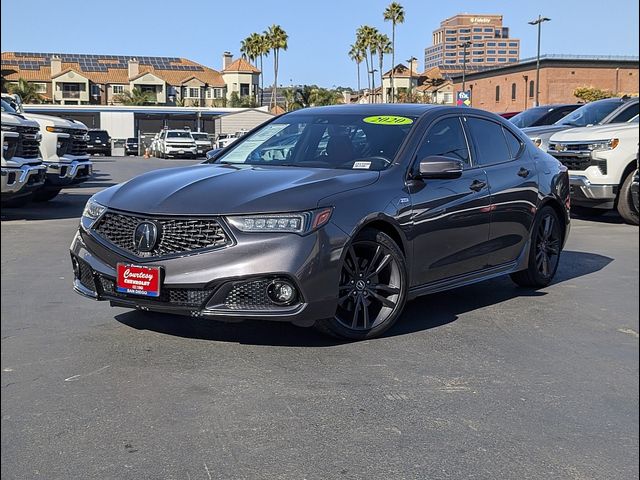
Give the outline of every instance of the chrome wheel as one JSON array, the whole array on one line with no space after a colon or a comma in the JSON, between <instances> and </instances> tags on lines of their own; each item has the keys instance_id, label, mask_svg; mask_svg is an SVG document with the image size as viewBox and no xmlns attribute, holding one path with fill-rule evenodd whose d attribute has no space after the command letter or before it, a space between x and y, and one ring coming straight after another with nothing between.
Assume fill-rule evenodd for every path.
<instances>
[{"instance_id":1,"label":"chrome wheel","mask_svg":"<svg viewBox=\"0 0 640 480\"><path fill-rule=\"evenodd\" d=\"M335 317L338 323L352 331L368 331L380 325L393 316L401 306L405 286L397 253L387 246L372 240L361 240L353 243L348 249L342 268L339 289L338 306Z\"/></svg>"},{"instance_id":2,"label":"chrome wheel","mask_svg":"<svg viewBox=\"0 0 640 480\"><path fill-rule=\"evenodd\" d=\"M538 273L545 278L549 278L553 276L556 270L559 258L561 243L561 231L555 215L548 213L542 217L539 224L536 239L535 263Z\"/></svg>"}]
</instances>

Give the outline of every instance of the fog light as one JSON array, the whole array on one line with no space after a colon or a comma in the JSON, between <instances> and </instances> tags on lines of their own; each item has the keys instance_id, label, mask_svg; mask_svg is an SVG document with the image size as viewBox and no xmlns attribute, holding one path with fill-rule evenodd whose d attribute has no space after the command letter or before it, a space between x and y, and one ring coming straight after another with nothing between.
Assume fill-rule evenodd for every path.
<instances>
[{"instance_id":1,"label":"fog light","mask_svg":"<svg viewBox=\"0 0 640 480\"><path fill-rule=\"evenodd\" d=\"M272 302L278 305L287 305L292 303L296 298L296 289L288 280L278 279L270 283L267 287L267 295Z\"/></svg>"}]
</instances>

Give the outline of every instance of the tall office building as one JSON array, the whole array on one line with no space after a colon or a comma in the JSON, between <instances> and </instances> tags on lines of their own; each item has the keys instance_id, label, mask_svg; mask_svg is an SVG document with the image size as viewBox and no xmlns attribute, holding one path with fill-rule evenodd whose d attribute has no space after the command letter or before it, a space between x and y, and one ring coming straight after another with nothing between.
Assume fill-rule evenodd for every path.
<instances>
[{"instance_id":1,"label":"tall office building","mask_svg":"<svg viewBox=\"0 0 640 480\"><path fill-rule=\"evenodd\" d=\"M433 45L425 49L425 69L438 66L447 71L452 72L462 70L464 52L463 43L470 42L466 50L466 66L471 71L513 63L517 63L519 59L520 43L519 39L509 38L509 28L502 25L503 15L459 14L442 21L439 28L433 32Z\"/></svg>"}]
</instances>

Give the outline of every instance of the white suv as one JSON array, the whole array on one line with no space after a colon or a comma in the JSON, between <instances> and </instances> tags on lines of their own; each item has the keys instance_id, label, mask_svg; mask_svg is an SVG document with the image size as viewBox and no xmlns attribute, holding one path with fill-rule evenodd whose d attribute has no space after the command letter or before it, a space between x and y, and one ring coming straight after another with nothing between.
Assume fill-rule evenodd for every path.
<instances>
[{"instance_id":1,"label":"white suv","mask_svg":"<svg viewBox=\"0 0 640 480\"><path fill-rule=\"evenodd\" d=\"M42 137L37 123L26 119L18 114L9 104L2 100L1 127L2 152L1 163L1 198L3 202L14 201L28 197L34 190L39 188L44 184L46 167L42 163L39 151L40 141Z\"/></svg>"},{"instance_id":2,"label":"white suv","mask_svg":"<svg viewBox=\"0 0 640 480\"><path fill-rule=\"evenodd\" d=\"M633 203L631 186L636 168L639 142L638 115L628 122L592 127L577 128L556 133L550 138L548 153L554 156L569 169L570 178L572 210L588 214L599 214L616 208L626 222L638 225L638 212Z\"/></svg>"},{"instance_id":3,"label":"white suv","mask_svg":"<svg viewBox=\"0 0 640 480\"><path fill-rule=\"evenodd\" d=\"M158 153L160 158L179 157L192 158L196 158L198 153L196 143L189 130L165 130L162 131L158 140L157 147Z\"/></svg>"}]
</instances>

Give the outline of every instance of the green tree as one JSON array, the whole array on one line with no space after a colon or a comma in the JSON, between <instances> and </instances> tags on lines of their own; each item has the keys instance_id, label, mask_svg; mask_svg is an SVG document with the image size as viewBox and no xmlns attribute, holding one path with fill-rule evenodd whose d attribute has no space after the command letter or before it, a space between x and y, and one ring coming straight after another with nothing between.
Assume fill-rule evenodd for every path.
<instances>
[{"instance_id":1,"label":"green tree","mask_svg":"<svg viewBox=\"0 0 640 480\"><path fill-rule=\"evenodd\" d=\"M378 34L375 39L377 54L378 52L379 68L380 81L381 91L381 101L384 96L383 91L383 71L384 55L392 52L392 46L391 42L386 34ZM392 75L393 73L393 65L392 67ZM393 96L393 89L392 91L392 98Z\"/></svg>"},{"instance_id":2,"label":"green tree","mask_svg":"<svg viewBox=\"0 0 640 480\"><path fill-rule=\"evenodd\" d=\"M377 46L376 41L379 34L378 30L374 27L363 25L358 30L357 37L365 52L365 56L367 59L367 68L370 79L370 87L371 93L372 95L375 89L374 62L374 56L377 52ZM366 57L368 53L369 57Z\"/></svg>"},{"instance_id":3,"label":"green tree","mask_svg":"<svg viewBox=\"0 0 640 480\"><path fill-rule=\"evenodd\" d=\"M264 32L269 50L274 52L274 85L272 95L272 103L274 107L277 105L277 86L280 50L287 50L288 46L288 34L283 30L281 26L275 24L270 26L266 32Z\"/></svg>"},{"instance_id":4,"label":"green tree","mask_svg":"<svg viewBox=\"0 0 640 480\"><path fill-rule=\"evenodd\" d=\"M391 93L392 101L395 101L395 88L394 77L395 57L395 31L396 25L404 23L405 18L405 14L403 6L396 2L392 2L385 10L383 15L384 21L392 21L392 37L391 41L392 45L392 63L390 80L391 86Z\"/></svg>"},{"instance_id":5,"label":"green tree","mask_svg":"<svg viewBox=\"0 0 640 480\"><path fill-rule=\"evenodd\" d=\"M350 46L349 56L352 60L356 62L357 68L357 89L359 93L361 89L360 65L364 59L364 53L361 47L357 41Z\"/></svg>"},{"instance_id":6,"label":"green tree","mask_svg":"<svg viewBox=\"0 0 640 480\"><path fill-rule=\"evenodd\" d=\"M127 91L114 97L115 100L125 105L145 105L151 103L155 103L155 96L152 92L148 91L143 91L138 88L134 88L130 91Z\"/></svg>"},{"instance_id":7,"label":"green tree","mask_svg":"<svg viewBox=\"0 0 640 480\"><path fill-rule=\"evenodd\" d=\"M609 98L616 96L614 93L609 90L603 90L598 88L592 87L580 87L575 89L573 93L575 97L586 102L596 101L597 100Z\"/></svg>"},{"instance_id":8,"label":"green tree","mask_svg":"<svg viewBox=\"0 0 640 480\"><path fill-rule=\"evenodd\" d=\"M31 103L42 103L44 99L37 91L35 86L24 79L20 77L17 84L9 84L8 89L9 93L19 95L24 103L30 104Z\"/></svg>"}]
</instances>

